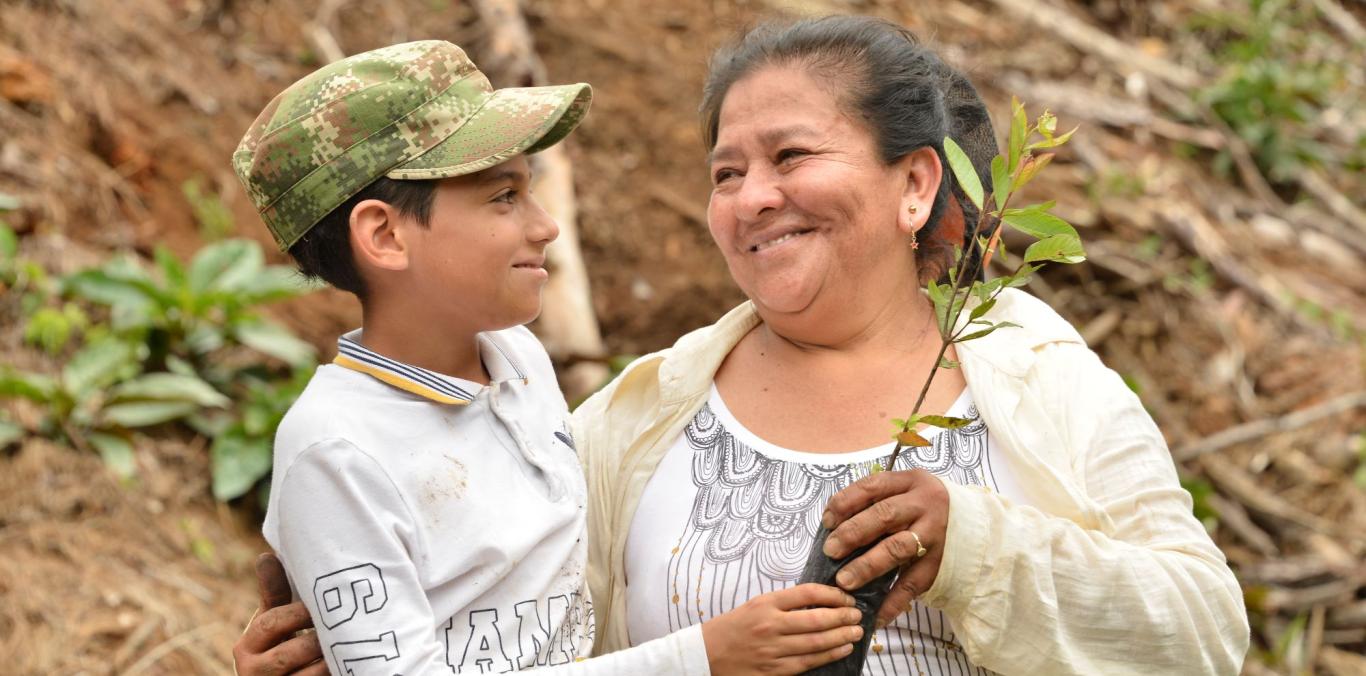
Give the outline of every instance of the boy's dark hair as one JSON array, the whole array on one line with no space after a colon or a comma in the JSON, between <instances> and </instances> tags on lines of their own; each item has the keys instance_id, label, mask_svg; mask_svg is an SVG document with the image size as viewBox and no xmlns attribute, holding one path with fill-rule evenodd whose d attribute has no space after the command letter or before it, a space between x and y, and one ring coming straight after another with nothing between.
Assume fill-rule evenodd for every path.
<instances>
[{"instance_id":1,"label":"boy's dark hair","mask_svg":"<svg viewBox=\"0 0 1366 676\"><path fill-rule=\"evenodd\" d=\"M351 212L357 204L368 199L375 199L392 205L403 215L413 217L424 227L429 227L437 180L398 180L380 177L325 216L302 236L288 251L305 277L320 279L337 288L352 293L364 303L367 293L364 281L356 265L349 237L349 223Z\"/></svg>"}]
</instances>

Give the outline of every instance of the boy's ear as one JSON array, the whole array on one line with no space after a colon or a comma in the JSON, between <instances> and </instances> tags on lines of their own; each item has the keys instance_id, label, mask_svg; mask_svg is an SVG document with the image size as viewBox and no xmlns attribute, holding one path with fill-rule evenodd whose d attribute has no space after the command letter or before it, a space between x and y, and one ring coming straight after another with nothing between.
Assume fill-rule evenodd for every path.
<instances>
[{"instance_id":1,"label":"boy's ear","mask_svg":"<svg viewBox=\"0 0 1366 676\"><path fill-rule=\"evenodd\" d=\"M349 220L351 241L354 257L365 266L386 270L404 270L410 265L405 230L399 227L402 217L396 208L386 202L371 199L362 201L352 209Z\"/></svg>"}]
</instances>

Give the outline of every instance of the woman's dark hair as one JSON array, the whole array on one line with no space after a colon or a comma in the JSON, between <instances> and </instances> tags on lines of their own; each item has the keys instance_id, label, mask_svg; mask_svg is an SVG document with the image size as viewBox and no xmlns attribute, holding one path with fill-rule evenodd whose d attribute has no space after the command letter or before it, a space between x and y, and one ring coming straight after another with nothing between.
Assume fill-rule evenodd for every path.
<instances>
[{"instance_id":1,"label":"woman's dark hair","mask_svg":"<svg viewBox=\"0 0 1366 676\"><path fill-rule=\"evenodd\" d=\"M935 235L947 215L958 229L977 222L978 211L955 184L945 156L942 138L952 136L971 158L986 192L991 190L990 159L997 154L995 139L985 107L967 78L946 64L908 29L872 17L833 16L786 23L776 22L761 25L720 51L712 59L700 109L704 139L709 150L716 146L721 106L730 88L745 76L771 65L795 65L828 84L842 106L856 119L862 119L875 138L883 163L891 164L919 148L930 147L938 154L944 173L928 219L918 235L922 245L917 251L917 265L934 278L946 272L955 242ZM972 255L977 255L975 242L961 242ZM952 239L963 238L960 230Z\"/></svg>"},{"instance_id":2,"label":"woman's dark hair","mask_svg":"<svg viewBox=\"0 0 1366 676\"><path fill-rule=\"evenodd\" d=\"M393 205L401 214L415 218L424 228L430 224L436 180L398 180L381 177L367 186L340 206L330 212L304 234L288 251L305 277L323 280L334 287L353 293L364 303L367 290L355 262L349 236L350 230L350 215L357 204L368 199L374 199Z\"/></svg>"}]
</instances>

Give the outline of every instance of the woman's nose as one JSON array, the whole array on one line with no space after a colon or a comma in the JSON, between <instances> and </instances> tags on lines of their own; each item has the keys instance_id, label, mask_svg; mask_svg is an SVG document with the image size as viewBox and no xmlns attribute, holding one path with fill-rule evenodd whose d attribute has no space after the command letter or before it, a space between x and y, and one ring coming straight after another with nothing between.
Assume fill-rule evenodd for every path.
<instances>
[{"instance_id":1,"label":"woman's nose","mask_svg":"<svg viewBox=\"0 0 1366 676\"><path fill-rule=\"evenodd\" d=\"M776 210L782 206L784 199L779 183L777 173L770 168L750 169L744 177L737 196L738 216L743 220L752 220L760 218L769 210Z\"/></svg>"}]
</instances>

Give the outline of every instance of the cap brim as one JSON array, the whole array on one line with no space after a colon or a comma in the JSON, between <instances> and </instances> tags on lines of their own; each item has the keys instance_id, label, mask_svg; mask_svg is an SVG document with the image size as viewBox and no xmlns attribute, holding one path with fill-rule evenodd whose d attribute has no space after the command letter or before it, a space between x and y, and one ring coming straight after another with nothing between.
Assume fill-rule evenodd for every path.
<instances>
[{"instance_id":1,"label":"cap brim","mask_svg":"<svg viewBox=\"0 0 1366 676\"><path fill-rule=\"evenodd\" d=\"M587 113L592 97L591 87L583 83L568 85L496 89L479 109L449 137L418 157L395 167L386 174L387 178L403 180L437 179L470 174L499 164L521 153L534 153L558 143L574 129Z\"/></svg>"}]
</instances>

